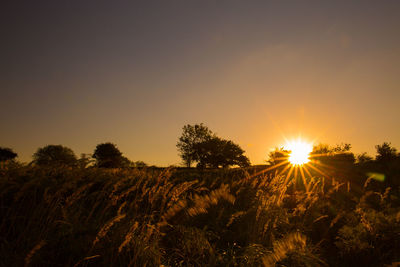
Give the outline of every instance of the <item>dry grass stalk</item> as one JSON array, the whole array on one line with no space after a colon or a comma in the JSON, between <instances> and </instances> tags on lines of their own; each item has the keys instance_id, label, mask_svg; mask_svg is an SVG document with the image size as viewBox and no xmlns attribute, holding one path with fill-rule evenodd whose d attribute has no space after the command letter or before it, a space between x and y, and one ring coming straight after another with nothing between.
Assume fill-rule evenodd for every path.
<instances>
[{"instance_id":1,"label":"dry grass stalk","mask_svg":"<svg viewBox=\"0 0 400 267\"><path fill-rule=\"evenodd\" d=\"M207 209L213 205L217 205L220 199L223 199L233 204L234 204L235 200L234 196L228 192L228 186L223 184L220 188L212 191L207 195L201 196L195 195L193 200L194 202L194 206L186 210L187 214L191 217L204 213L207 213Z\"/></svg>"},{"instance_id":2,"label":"dry grass stalk","mask_svg":"<svg viewBox=\"0 0 400 267\"><path fill-rule=\"evenodd\" d=\"M297 233L293 233L286 236L282 239L275 242L273 246L273 251L270 255L264 256L262 260L264 264L264 266L275 266L276 263L284 259L287 255L288 254L294 251L304 251L306 247L306 238L305 236L301 234L296 232Z\"/></svg>"},{"instance_id":3,"label":"dry grass stalk","mask_svg":"<svg viewBox=\"0 0 400 267\"><path fill-rule=\"evenodd\" d=\"M238 211L240 212L237 212L231 215L231 217L226 225L226 227L228 227L238 218L247 213L243 211Z\"/></svg>"},{"instance_id":4,"label":"dry grass stalk","mask_svg":"<svg viewBox=\"0 0 400 267\"><path fill-rule=\"evenodd\" d=\"M89 256L82 259L72 267L76 267L80 265L81 263L82 265L82 262L96 258L100 257L102 255L92 255L94 256Z\"/></svg>"},{"instance_id":5,"label":"dry grass stalk","mask_svg":"<svg viewBox=\"0 0 400 267\"><path fill-rule=\"evenodd\" d=\"M124 240L121 244L118 249L118 252L121 253L124 248L129 244L131 243L134 237L135 233L139 226L139 224L136 220L126 235Z\"/></svg>"},{"instance_id":6,"label":"dry grass stalk","mask_svg":"<svg viewBox=\"0 0 400 267\"><path fill-rule=\"evenodd\" d=\"M171 198L170 206L172 203L178 201L180 198L180 196L195 184L199 182L196 180L189 182L185 182L180 184L177 186L175 186L174 190L169 194Z\"/></svg>"},{"instance_id":7,"label":"dry grass stalk","mask_svg":"<svg viewBox=\"0 0 400 267\"><path fill-rule=\"evenodd\" d=\"M187 206L187 200L180 200L176 203L165 212L161 217L163 221L167 221L173 217L182 210L186 208Z\"/></svg>"},{"instance_id":8,"label":"dry grass stalk","mask_svg":"<svg viewBox=\"0 0 400 267\"><path fill-rule=\"evenodd\" d=\"M91 187L94 183L90 183L82 186L75 191L72 195L67 198L65 202L66 204L66 206L70 206L75 202L80 199L81 196L84 191Z\"/></svg>"},{"instance_id":9,"label":"dry grass stalk","mask_svg":"<svg viewBox=\"0 0 400 267\"><path fill-rule=\"evenodd\" d=\"M127 216L125 215L127 214L120 214L115 217L110 221L103 226L97 235L95 239L92 244L93 246L100 241L100 239L104 238L105 236L108 232L111 227L116 223L120 221Z\"/></svg>"},{"instance_id":10,"label":"dry grass stalk","mask_svg":"<svg viewBox=\"0 0 400 267\"><path fill-rule=\"evenodd\" d=\"M25 258L25 265L23 266L29 266L30 263L32 258L38 250L40 250L46 243L46 241L44 240L42 240L38 242L27 255Z\"/></svg>"}]
</instances>

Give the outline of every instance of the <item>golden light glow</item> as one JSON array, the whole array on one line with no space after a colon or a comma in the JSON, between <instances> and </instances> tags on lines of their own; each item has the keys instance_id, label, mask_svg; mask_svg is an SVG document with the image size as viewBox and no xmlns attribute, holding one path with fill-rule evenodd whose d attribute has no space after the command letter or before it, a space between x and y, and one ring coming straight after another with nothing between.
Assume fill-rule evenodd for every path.
<instances>
[{"instance_id":1,"label":"golden light glow","mask_svg":"<svg viewBox=\"0 0 400 267\"><path fill-rule=\"evenodd\" d=\"M285 149L289 151L289 156L288 161L293 165L302 165L309 162L310 160L309 158L313 148L312 144L306 142L300 139L296 139L298 140L288 141L286 145L285 144Z\"/></svg>"},{"instance_id":2,"label":"golden light glow","mask_svg":"<svg viewBox=\"0 0 400 267\"><path fill-rule=\"evenodd\" d=\"M269 166L264 169L254 173L251 177L252 177L275 170L275 175L281 176L284 180L283 184L288 186L292 181L296 184L301 183L304 185L306 192L309 192L311 186L317 181L313 178L320 175L323 177L329 177L329 172L325 172L322 168L326 167L328 169L332 167L326 165L315 159L317 157L329 156L329 153L313 153L313 145L316 139L311 142L308 142L300 138L289 140L284 137L287 144L275 149L270 155ZM299 180L299 175L302 180Z\"/></svg>"}]
</instances>

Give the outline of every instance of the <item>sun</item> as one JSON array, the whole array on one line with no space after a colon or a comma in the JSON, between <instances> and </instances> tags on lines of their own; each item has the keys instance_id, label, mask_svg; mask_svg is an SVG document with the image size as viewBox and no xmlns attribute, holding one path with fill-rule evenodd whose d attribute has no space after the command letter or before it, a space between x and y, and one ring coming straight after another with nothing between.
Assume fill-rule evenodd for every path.
<instances>
[{"instance_id":1,"label":"sun","mask_svg":"<svg viewBox=\"0 0 400 267\"><path fill-rule=\"evenodd\" d=\"M306 142L300 139L296 139L298 140L288 141L287 144L283 147L287 150L290 151L288 161L293 165L302 165L308 163L310 160L310 152L311 154L313 148L312 144Z\"/></svg>"}]
</instances>

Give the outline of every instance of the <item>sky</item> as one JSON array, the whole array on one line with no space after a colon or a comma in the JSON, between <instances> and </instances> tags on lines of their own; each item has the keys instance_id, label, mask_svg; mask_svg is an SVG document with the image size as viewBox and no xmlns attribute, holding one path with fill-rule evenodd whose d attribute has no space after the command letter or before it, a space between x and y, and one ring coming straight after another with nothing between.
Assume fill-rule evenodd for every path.
<instances>
[{"instance_id":1,"label":"sky","mask_svg":"<svg viewBox=\"0 0 400 267\"><path fill-rule=\"evenodd\" d=\"M285 140L301 136L306 140L330 144L351 143L353 152L375 154L375 145L388 141L400 149L400 1L238 1L234 0L86 1L39 1L4 1L0 10L0 96L0 146L12 148L19 156L19 160L27 162L38 148L51 144L61 144L71 148L78 156L82 153L92 153L98 143L114 142L128 159L163 166L180 163L176 144L185 124L203 123L221 137L232 140L242 147L253 164L263 163L271 149L283 145Z\"/></svg>"}]
</instances>

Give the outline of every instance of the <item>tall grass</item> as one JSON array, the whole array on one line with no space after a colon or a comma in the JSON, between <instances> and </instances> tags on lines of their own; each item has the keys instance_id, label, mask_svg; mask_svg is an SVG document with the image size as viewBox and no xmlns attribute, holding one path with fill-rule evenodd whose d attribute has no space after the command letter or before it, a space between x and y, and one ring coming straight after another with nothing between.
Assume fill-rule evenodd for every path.
<instances>
[{"instance_id":1,"label":"tall grass","mask_svg":"<svg viewBox=\"0 0 400 267\"><path fill-rule=\"evenodd\" d=\"M104 170L100 169L40 168L32 166L3 166L0 172L0 262L2 266L212 266L320 266L381 265L400 261L400 205L397 191L389 188L384 192L374 192L366 185L361 195L354 194L346 183L340 183L332 179L309 177L303 181L297 181L270 174L253 175L251 171L242 170L198 171L182 171L170 169L126 169Z\"/></svg>"}]
</instances>

